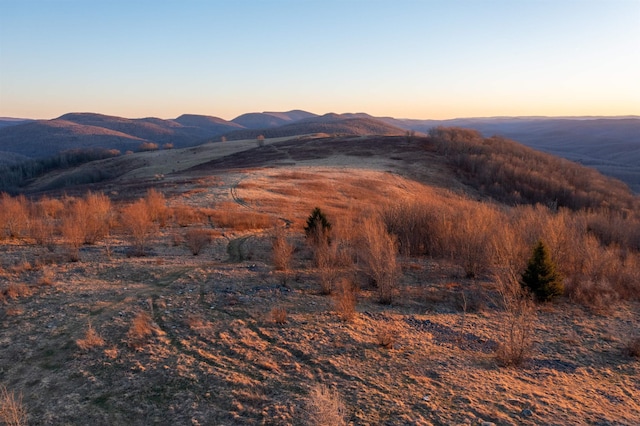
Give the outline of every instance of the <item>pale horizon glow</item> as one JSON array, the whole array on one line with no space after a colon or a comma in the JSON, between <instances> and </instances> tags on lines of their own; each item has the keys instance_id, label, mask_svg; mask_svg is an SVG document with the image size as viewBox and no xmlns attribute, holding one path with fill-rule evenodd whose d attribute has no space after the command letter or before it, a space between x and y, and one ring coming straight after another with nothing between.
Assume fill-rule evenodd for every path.
<instances>
[{"instance_id":1,"label":"pale horizon glow","mask_svg":"<svg viewBox=\"0 0 640 426\"><path fill-rule=\"evenodd\" d=\"M640 1L634 0L265 0L124 0L0 0L0 117L51 119L69 112L92 112L131 118L151 117L174 118L185 113L217 116L229 120L248 112L303 110L315 113L365 112L375 116L422 119L505 116L617 116L640 115Z\"/></svg>"}]
</instances>

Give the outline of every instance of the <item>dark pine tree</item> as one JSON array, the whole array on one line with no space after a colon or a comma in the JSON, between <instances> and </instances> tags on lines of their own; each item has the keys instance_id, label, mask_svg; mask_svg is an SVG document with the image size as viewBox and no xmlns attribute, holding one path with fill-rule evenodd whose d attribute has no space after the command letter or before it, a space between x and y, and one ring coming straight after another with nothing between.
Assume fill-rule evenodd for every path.
<instances>
[{"instance_id":1,"label":"dark pine tree","mask_svg":"<svg viewBox=\"0 0 640 426\"><path fill-rule=\"evenodd\" d=\"M538 301L543 302L549 301L556 297L561 296L564 292L564 288L562 279L556 270L556 266L552 260L544 243L540 239L534 248L526 269L521 278L521 285L531 291Z\"/></svg>"},{"instance_id":2,"label":"dark pine tree","mask_svg":"<svg viewBox=\"0 0 640 426\"><path fill-rule=\"evenodd\" d=\"M331 229L331 224L326 217L326 215L322 212L320 208L316 207L308 218L304 228L306 236L315 244L329 241L329 232Z\"/></svg>"}]
</instances>

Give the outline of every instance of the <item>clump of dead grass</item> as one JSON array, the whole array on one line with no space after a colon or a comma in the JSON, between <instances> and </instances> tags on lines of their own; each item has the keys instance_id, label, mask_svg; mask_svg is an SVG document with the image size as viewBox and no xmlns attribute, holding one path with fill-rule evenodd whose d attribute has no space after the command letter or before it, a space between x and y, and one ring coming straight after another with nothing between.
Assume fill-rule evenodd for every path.
<instances>
[{"instance_id":1,"label":"clump of dead grass","mask_svg":"<svg viewBox=\"0 0 640 426\"><path fill-rule=\"evenodd\" d=\"M52 269L47 268L43 268L42 272L40 276L37 281L37 285L42 286L50 286L54 284L54 279L55 275Z\"/></svg>"},{"instance_id":2,"label":"clump of dead grass","mask_svg":"<svg viewBox=\"0 0 640 426\"><path fill-rule=\"evenodd\" d=\"M101 347L105 345L105 340L96 332L91 323L89 323L88 327L85 334L84 338L78 339L76 341L77 346L83 351L87 352L95 348Z\"/></svg>"},{"instance_id":3,"label":"clump of dead grass","mask_svg":"<svg viewBox=\"0 0 640 426\"><path fill-rule=\"evenodd\" d=\"M16 264L10 267L10 271L15 274L20 274L31 271L33 270L33 266L30 262L25 260L25 261Z\"/></svg>"},{"instance_id":4,"label":"clump of dead grass","mask_svg":"<svg viewBox=\"0 0 640 426\"><path fill-rule=\"evenodd\" d=\"M337 287L334 297L334 305L336 312L340 319L346 322L352 320L355 315L356 311L357 298L356 294L357 290L355 285L349 280L345 278L339 281Z\"/></svg>"},{"instance_id":5,"label":"clump of dead grass","mask_svg":"<svg viewBox=\"0 0 640 426\"><path fill-rule=\"evenodd\" d=\"M22 401L22 396L20 393L16 394L8 390L4 385L0 385L0 422L9 426L19 426L26 425L28 416L26 409Z\"/></svg>"},{"instance_id":6,"label":"clump of dead grass","mask_svg":"<svg viewBox=\"0 0 640 426\"><path fill-rule=\"evenodd\" d=\"M16 299L22 297L29 297L32 293L32 289L27 285L23 283L11 283L1 292L4 297L10 299Z\"/></svg>"},{"instance_id":7,"label":"clump of dead grass","mask_svg":"<svg viewBox=\"0 0 640 426\"><path fill-rule=\"evenodd\" d=\"M128 344L132 349L140 349L146 343L148 339L153 333L153 325L150 315L141 310L134 318L127 334Z\"/></svg>"},{"instance_id":8,"label":"clump of dead grass","mask_svg":"<svg viewBox=\"0 0 640 426\"><path fill-rule=\"evenodd\" d=\"M306 415L306 423L310 426L343 426L347 424L345 419L346 415L346 409L341 397L337 392L330 389L325 385L317 384L311 389L305 405Z\"/></svg>"},{"instance_id":9,"label":"clump of dead grass","mask_svg":"<svg viewBox=\"0 0 640 426\"><path fill-rule=\"evenodd\" d=\"M270 312L269 316L274 323L282 325L283 324L287 323L287 312L285 308L281 307L274 307Z\"/></svg>"},{"instance_id":10,"label":"clump of dead grass","mask_svg":"<svg viewBox=\"0 0 640 426\"><path fill-rule=\"evenodd\" d=\"M396 341L397 331L391 326L387 324L380 324L376 332L376 341L378 345L384 348L388 349L392 349Z\"/></svg>"},{"instance_id":11,"label":"clump of dead grass","mask_svg":"<svg viewBox=\"0 0 640 426\"><path fill-rule=\"evenodd\" d=\"M628 340L625 344L624 349L624 353L629 356L635 358L640 359L640 335L634 336Z\"/></svg>"},{"instance_id":12,"label":"clump of dead grass","mask_svg":"<svg viewBox=\"0 0 640 426\"><path fill-rule=\"evenodd\" d=\"M209 218L216 226L224 228L231 229L238 231L243 231L269 228L273 223L273 219L267 214L256 212L232 202L223 203L216 209L209 214Z\"/></svg>"}]
</instances>

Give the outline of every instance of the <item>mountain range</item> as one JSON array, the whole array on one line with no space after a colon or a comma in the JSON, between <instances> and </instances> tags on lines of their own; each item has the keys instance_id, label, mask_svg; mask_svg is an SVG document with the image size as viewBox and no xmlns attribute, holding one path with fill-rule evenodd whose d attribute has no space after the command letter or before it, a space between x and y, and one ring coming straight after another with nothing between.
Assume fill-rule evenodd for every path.
<instances>
[{"instance_id":1,"label":"mountain range","mask_svg":"<svg viewBox=\"0 0 640 426\"><path fill-rule=\"evenodd\" d=\"M625 182L636 192L640 192L640 117L513 117L467 118L447 120L422 120L375 117L365 113L330 114L320 115L300 110L285 112L244 113L230 121L211 116L185 114L173 119L146 118L132 119L93 113L69 113L52 120L31 120L0 118L0 164L15 164L26 160L47 158L66 151L91 148L114 149L124 152L140 150L143 144L180 148L224 140L253 139L261 135L267 138L315 134L340 135L344 136L383 135L387 136L404 135L408 132L427 133L433 128L440 126L468 128L478 130L485 136L500 135L534 148L584 164Z\"/></svg>"}]
</instances>

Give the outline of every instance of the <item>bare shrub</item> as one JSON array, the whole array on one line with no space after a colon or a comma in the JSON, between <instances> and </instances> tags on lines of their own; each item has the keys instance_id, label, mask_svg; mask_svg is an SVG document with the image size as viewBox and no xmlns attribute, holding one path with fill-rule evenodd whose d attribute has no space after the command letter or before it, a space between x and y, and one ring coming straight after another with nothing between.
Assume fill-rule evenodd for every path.
<instances>
[{"instance_id":1,"label":"bare shrub","mask_svg":"<svg viewBox=\"0 0 640 426\"><path fill-rule=\"evenodd\" d=\"M60 230L68 251L68 254L71 261L79 261L79 249L83 243L85 234L83 224L76 219L75 215L69 214L62 219Z\"/></svg>"},{"instance_id":2,"label":"bare shrub","mask_svg":"<svg viewBox=\"0 0 640 426\"><path fill-rule=\"evenodd\" d=\"M124 207L121 212L121 222L130 236L134 251L134 254L140 255L144 255L146 243L152 233L156 229L156 225L152 220L147 203L142 199L137 201Z\"/></svg>"},{"instance_id":3,"label":"bare shrub","mask_svg":"<svg viewBox=\"0 0 640 426\"><path fill-rule=\"evenodd\" d=\"M44 197L36 202L31 204L30 235L38 245L45 246L52 252L55 247L55 240L57 221L64 210L64 203L57 199L53 199Z\"/></svg>"},{"instance_id":4,"label":"bare shrub","mask_svg":"<svg viewBox=\"0 0 640 426\"><path fill-rule=\"evenodd\" d=\"M389 232L397 237L400 254L411 256L430 255L442 255L442 245L441 238L446 234L442 228L445 223L446 210L437 200L429 199L422 199L389 204L382 211L381 216Z\"/></svg>"},{"instance_id":5,"label":"bare shrub","mask_svg":"<svg viewBox=\"0 0 640 426\"><path fill-rule=\"evenodd\" d=\"M452 248L452 258L461 263L467 278L473 278L488 270L492 262L495 230L500 226L496 211L491 207L480 204L474 204L472 209L460 209L456 214L450 236Z\"/></svg>"},{"instance_id":6,"label":"bare shrub","mask_svg":"<svg viewBox=\"0 0 640 426\"><path fill-rule=\"evenodd\" d=\"M275 269L281 271L289 271L291 267L293 253L294 251L294 246L288 241L287 236L283 228L275 226L273 231L272 240L272 259Z\"/></svg>"},{"instance_id":7,"label":"bare shrub","mask_svg":"<svg viewBox=\"0 0 640 426\"><path fill-rule=\"evenodd\" d=\"M147 205L149 213L151 220L157 223L162 227L166 226L166 222L168 210L166 204L166 200L163 194L155 189L153 188L148 190L144 199Z\"/></svg>"},{"instance_id":8,"label":"bare shrub","mask_svg":"<svg viewBox=\"0 0 640 426\"><path fill-rule=\"evenodd\" d=\"M357 295L357 289L353 282L345 278L343 278L338 282L336 290L334 293L334 307L339 318L346 322L352 320L356 313Z\"/></svg>"},{"instance_id":9,"label":"bare shrub","mask_svg":"<svg viewBox=\"0 0 640 426\"><path fill-rule=\"evenodd\" d=\"M156 143L150 142L143 142L138 146L138 150L142 152L149 151L153 151L158 149L159 147L160 146Z\"/></svg>"},{"instance_id":10,"label":"bare shrub","mask_svg":"<svg viewBox=\"0 0 640 426\"><path fill-rule=\"evenodd\" d=\"M22 426L27 424L28 415L25 407L22 401L22 395L18 393L10 392L4 385L0 385L0 422L9 426Z\"/></svg>"},{"instance_id":11,"label":"bare shrub","mask_svg":"<svg viewBox=\"0 0 640 426\"><path fill-rule=\"evenodd\" d=\"M55 230L56 228L54 220L48 217L32 217L30 225L30 235L39 246L47 247L51 251L53 251L55 244Z\"/></svg>"},{"instance_id":12,"label":"bare shrub","mask_svg":"<svg viewBox=\"0 0 640 426\"><path fill-rule=\"evenodd\" d=\"M25 196L12 197L3 192L0 196L0 227L0 238L4 237L15 238L21 238L25 236L29 228L29 206Z\"/></svg>"},{"instance_id":13,"label":"bare shrub","mask_svg":"<svg viewBox=\"0 0 640 426\"><path fill-rule=\"evenodd\" d=\"M635 336L631 338L625 343L624 352L624 353L631 357L638 358L640 358L640 336Z\"/></svg>"},{"instance_id":14,"label":"bare shrub","mask_svg":"<svg viewBox=\"0 0 640 426\"><path fill-rule=\"evenodd\" d=\"M105 340L95 331L90 322L89 324L84 337L76 340L76 343L79 348L84 351L88 351L95 348L101 347L105 345Z\"/></svg>"},{"instance_id":15,"label":"bare shrub","mask_svg":"<svg viewBox=\"0 0 640 426\"><path fill-rule=\"evenodd\" d=\"M212 237L211 232L206 229L198 228L200 229L192 229L188 230L185 234L185 242L191 252L194 256L199 254L205 247L211 243Z\"/></svg>"},{"instance_id":16,"label":"bare shrub","mask_svg":"<svg viewBox=\"0 0 640 426\"><path fill-rule=\"evenodd\" d=\"M331 294L340 275L340 267L337 248L337 244L330 244L325 240L319 242L313 246L315 263L318 269L318 273L320 282L320 293L323 295L327 295Z\"/></svg>"},{"instance_id":17,"label":"bare shrub","mask_svg":"<svg viewBox=\"0 0 640 426\"><path fill-rule=\"evenodd\" d=\"M395 238L387 232L385 226L379 218L374 217L364 219L361 225L360 230L359 265L361 269L370 279L377 289L378 297L378 302L385 304L391 304L396 296L398 288L399 274L399 267L397 263L397 243Z\"/></svg>"},{"instance_id":18,"label":"bare shrub","mask_svg":"<svg viewBox=\"0 0 640 426\"><path fill-rule=\"evenodd\" d=\"M198 209L188 205L184 204L177 204L172 209L172 213L173 219L179 226L184 227L203 223L203 217L201 213Z\"/></svg>"},{"instance_id":19,"label":"bare shrub","mask_svg":"<svg viewBox=\"0 0 640 426\"><path fill-rule=\"evenodd\" d=\"M566 292L571 300L597 312L604 312L612 308L619 296L615 290L613 283L619 275L620 260L614 250L603 248L594 236L586 235L581 240L581 244L575 248L574 259L568 272L566 283Z\"/></svg>"},{"instance_id":20,"label":"bare shrub","mask_svg":"<svg viewBox=\"0 0 640 426\"><path fill-rule=\"evenodd\" d=\"M347 424L345 419L346 415L346 408L340 396L337 392L330 389L324 385L318 384L311 389L305 405L307 424L311 426L344 426Z\"/></svg>"},{"instance_id":21,"label":"bare shrub","mask_svg":"<svg viewBox=\"0 0 640 426\"><path fill-rule=\"evenodd\" d=\"M287 312L285 308L281 307L274 307L270 312L269 316L274 323L279 324L283 324L287 323Z\"/></svg>"},{"instance_id":22,"label":"bare shrub","mask_svg":"<svg viewBox=\"0 0 640 426\"><path fill-rule=\"evenodd\" d=\"M127 334L128 342L129 346L135 349L139 349L146 343L148 339L153 333L153 324L150 316L146 312L140 311L134 318Z\"/></svg>"},{"instance_id":23,"label":"bare shrub","mask_svg":"<svg viewBox=\"0 0 640 426\"><path fill-rule=\"evenodd\" d=\"M89 244L94 244L100 239L104 238L108 233L113 224L113 217L111 201L108 197L103 194L97 194L88 192L80 204L84 204L83 208L78 212L77 216L84 214L83 222L85 223L85 230L84 243Z\"/></svg>"},{"instance_id":24,"label":"bare shrub","mask_svg":"<svg viewBox=\"0 0 640 426\"><path fill-rule=\"evenodd\" d=\"M497 349L495 354L498 365L505 367L513 366L518 367L523 365L531 356L533 347L534 323L536 319L535 306L529 294L524 292L517 281L511 281L508 277L506 281L499 282L499 290L502 296L504 311L501 323L502 328Z\"/></svg>"},{"instance_id":25,"label":"bare shrub","mask_svg":"<svg viewBox=\"0 0 640 426\"><path fill-rule=\"evenodd\" d=\"M67 198L65 205L65 213L62 219L60 230L69 251L70 258L75 261L79 259L79 248L84 244L94 244L100 239L105 237L113 225L113 217L111 203L110 199L102 194L96 194L88 192L84 199Z\"/></svg>"},{"instance_id":26,"label":"bare shrub","mask_svg":"<svg viewBox=\"0 0 640 426\"><path fill-rule=\"evenodd\" d=\"M58 199L50 198L45 196L40 199L36 204L36 209L39 215L44 217L48 217L54 219L58 218L60 214L64 209L64 203Z\"/></svg>"}]
</instances>

